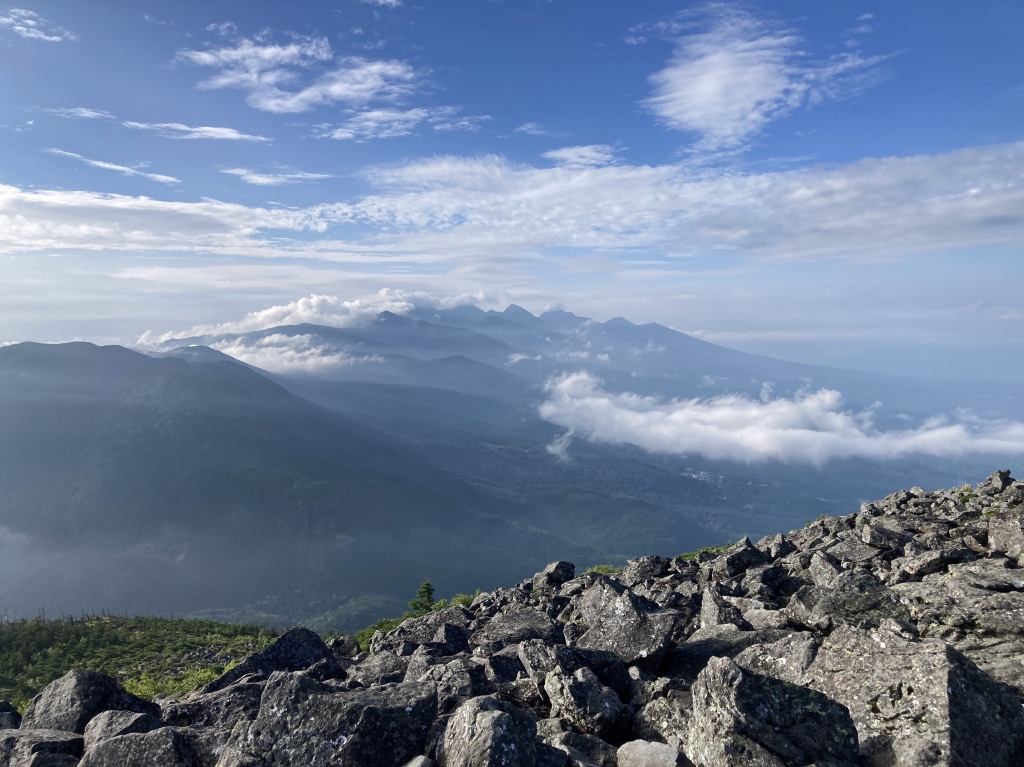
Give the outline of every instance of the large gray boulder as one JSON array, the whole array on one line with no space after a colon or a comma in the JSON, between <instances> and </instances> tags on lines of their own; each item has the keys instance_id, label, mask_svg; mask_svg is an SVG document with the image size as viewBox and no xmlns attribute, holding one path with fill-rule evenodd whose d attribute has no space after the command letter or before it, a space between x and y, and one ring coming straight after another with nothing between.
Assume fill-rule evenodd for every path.
<instances>
[{"instance_id":1,"label":"large gray boulder","mask_svg":"<svg viewBox=\"0 0 1024 767\"><path fill-rule=\"evenodd\" d=\"M370 765L374 767L399 767L425 751L427 736L437 714L436 684L428 682L389 684L373 688L338 692L337 688L299 674L275 672L268 681L256 721L236 725L221 760L221 766L251 764L263 767L332 767L337 764Z\"/></svg>"},{"instance_id":2,"label":"large gray boulder","mask_svg":"<svg viewBox=\"0 0 1024 767\"><path fill-rule=\"evenodd\" d=\"M178 728L166 727L145 733L133 733L102 740L87 749L78 767L200 767L196 754L188 738Z\"/></svg>"},{"instance_id":3,"label":"large gray boulder","mask_svg":"<svg viewBox=\"0 0 1024 767\"><path fill-rule=\"evenodd\" d=\"M447 724L437 757L438 767L534 767L536 760L536 725L531 717L514 706L489 696L482 696L471 699L458 708Z\"/></svg>"},{"instance_id":4,"label":"large gray boulder","mask_svg":"<svg viewBox=\"0 0 1024 767\"><path fill-rule=\"evenodd\" d=\"M684 757L673 747L664 743L641 740L635 740L623 744L617 751L617 767L682 767Z\"/></svg>"},{"instance_id":5,"label":"large gray boulder","mask_svg":"<svg viewBox=\"0 0 1024 767\"><path fill-rule=\"evenodd\" d=\"M1024 764L1024 710L1010 688L991 679L961 653L942 642L932 640L916 641L885 630L861 630L841 625L822 644L804 679L806 684L848 707L857 728L862 753L872 767L918 767L924 765L967 767L1007 767Z\"/></svg>"},{"instance_id":6,"label":"large gray boulder","mask_svg":"<svg viewBox=\"0 0 1024 767\"><path fill-rule=\"evenodd\" d=\"M575 640L569 643L576 647L613 652L627 665L641 665L656 669L666 650L681 613L673 610L662 610L655 604L634 594L631 590L609 579L598 580L581 594L575 606L573 620L579 632Z\"/></svg>"},{"instance_id":7,"label":"large gray boulder","mask_svg":"<svg viewBox=\"0 0 1024 767\"><path fill-rule=\"evenodd\" d=\"M565 561L557 561L548 564L542 571L534 575L532 582L532 586L534 590L556 589L575 577L575 564Z\"/></svg>"},{"instance_id":8,"label":"large gray boulder","mask_svg":"<svg viewBox=\"0 0 1024 767\"><path fill-rule=\"evenodd\" d=\"M74 669L51 683L33 699L24 716L21 725L22 729L49 729L83 734L87 724L96 715L107 710L123 710L160 716L159 706L131 695L114 679L98 672L80 669Z\"/></svg>"},{"instance_id":9,"label":"large gray boulder","mask_svg":"<svg viewBox=\"0 0 1024 767\"><path fill-rule=\"evenodd\" d=\"M80 734L46 729L34 729L32 730L0 730L0 767L21 767L37 756L63 755L78 758L83 753L83 739Z\"/></svg>"},{"instance_id":10,"label":"large gray boulder","mask_svg":"<svg viewBox=\"0 0 1024 767\"><path fill-rule=\"evenodd\" d=\"M94 717L86 727L84 735L84 746L87 750L100 741L126 734L150 732L163 726L160 719L149 714L138 713L126 711L105 711Z\"/></svg>"},{"instance_id":11,"label":"large gray boulder","mask_svg":"<svg viewBox=\"0 0 1024 767\"><path fill-rule=\"evenodd\" d=\"M306 669L323 660L335 665L338 677L344 677L344 661L339 659L315 632L301 627L288 630L263 650L247 657L244 661L204 687L202 692L211 693L232 685L243 677L251 674L268 675L275 671L283 671L292 672Z\"/></svg>"},{"instance_id":12,"label":"large gray boulder","mask_svg":"<svg viewBox=\"0 0 1024 767\"><path fill-rule=\"evenodd\" d=\"M581 731L606 740L615 740L626 724L628 709L611 688L605 687L590 668L583 667L568 675L557 668L546 675L544 689L551 703L551 717L563 717Z\"/></svg>"},{"instance_id":13,"label":"large gray boulder","mask_svg":"<svg viewBox=\"0 0 1024 767\"><path fill-rule=\"evenodd\" d=\"M452 654L467 649L465 640L470 635L466 628L473 619L473 615L460 605L428 613L422 616L405 620L396 628L390 632L376 636L371 641L371 652L391 651L399 655L410 655L418 645L434 643L453 643L456 637L462 637L462 646L452 646L447 649Z\"/></svg>"},{"instance_id":14,"label":"large gray boulder","mask_svg":"<svg viewBox=\"0 0 1024 767\"><path fill-rule=\"evenodd\" d=\"M162 706L162 720L164 724L178 726L216 727L229 731L239 722L253 720L258 714L265 681L261 676L252 675L243 678L231 685L209 693L193 693L182 700L165 702Z\"/></svg>"},{"instance_id":15,"label":"large gray boulder","mask_svg":"<svg viewBox=\"0 0 1024 767\"><path fill-rule=\"evenodd\" d=\"M470 644L474 647L486 647L489 652L496 652L502 648L532 639L540 639L548 643L565 643L562 627L543 612L527 606L515 605L506 612L497 614L482 628L474 633L470 639Z\"/></svg>"},{"instance_id":16,"label":"large gray boulder","mask_svg":"<svg viewBox=\"0 0 1024 767\"><path fill-rule=\"evenodd\" d=\"M818 692L746 671L727 658L712 658L698 677L693 689L693 716L685 747L686 756L698 767L782 767L820 763L853 765L858 757L856 728L846 708Z\"/></svg>"}]
</instances>

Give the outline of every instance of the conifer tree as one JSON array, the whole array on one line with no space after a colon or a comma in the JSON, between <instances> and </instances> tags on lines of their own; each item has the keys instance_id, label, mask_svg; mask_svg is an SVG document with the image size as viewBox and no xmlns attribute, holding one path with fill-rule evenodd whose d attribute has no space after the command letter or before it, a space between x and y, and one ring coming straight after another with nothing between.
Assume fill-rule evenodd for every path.
<instances>
[{"instance_id":1,"label":"conifer tree","mask_svg":"<svg viewBox=\"0 0 1024 767\"><path fill-rule=\"evenodd\" d=\"M426 579L419 587L414 598L409 604L410 609L415 613L422 614L430 612L434 604L434 600L435 590L430 580Z\"/></svg>"}]
</instances>

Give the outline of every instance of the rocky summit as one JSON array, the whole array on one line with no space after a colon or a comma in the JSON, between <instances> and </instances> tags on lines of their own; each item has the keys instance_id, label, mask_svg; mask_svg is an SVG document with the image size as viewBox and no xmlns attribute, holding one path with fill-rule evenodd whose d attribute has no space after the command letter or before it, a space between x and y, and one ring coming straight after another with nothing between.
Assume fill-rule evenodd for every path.
<instances>
[{"instance_id":1,"label":"rocky summit","mask_svg":"<svg viewBox=\"0 0 1024 767\"><path fill-rule=\"evenodd\" d=\"M75 670L51 684L33 700L22 719L11 706L0 703L0 767L616 767L777 767L806 764L821 767L1024 766L1024 485L1002 470L976 486L929 493L917 487L890 495L847 516L822 518L796 531L681 558L641 557L616 574L576 573L573 564L558 561L518 585L478 595L469 608L450 607L407 620L390 633L373 635L368 653L346 638L325 644L317 634L298 627L201 690L180 698L143 702L100 673Z\"/></svg>"}]
</instances>

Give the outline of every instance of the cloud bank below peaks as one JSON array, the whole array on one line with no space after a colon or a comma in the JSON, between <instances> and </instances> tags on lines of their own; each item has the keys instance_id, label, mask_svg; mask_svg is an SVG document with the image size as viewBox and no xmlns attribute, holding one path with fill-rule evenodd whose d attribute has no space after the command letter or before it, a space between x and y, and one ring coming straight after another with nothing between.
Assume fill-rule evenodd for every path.
<instances>
[{"instance_id":1,"label":"cloud bank below peaks","mask_svg":"<svg viewBox=\"0 0 1024 767\"><path fill-rule=\"evenodd\" d=\"M983 421L962 413L954 421L941 416L928 420L917 429L880 432L873 427L870 410L857 414L842 410L842 396L835 390L801 393L791 399L771 399L767 388L759 400L739 395L728 395L704 399L664 401L627 392L614 393L604 390L602 381L587 372L576 372L547 382L547 399L540 407L540 417L592 442L635 445L650 452L679 455L698 454L713 460L732 460L748 463L775 460L819 466L833 459L847 458L890 459L912 454L956 456L972 453L1024 453L1024 423L1013 421ZM555 449L564 454L566 445L558 444Z\"/></svg>"}]
</instances>

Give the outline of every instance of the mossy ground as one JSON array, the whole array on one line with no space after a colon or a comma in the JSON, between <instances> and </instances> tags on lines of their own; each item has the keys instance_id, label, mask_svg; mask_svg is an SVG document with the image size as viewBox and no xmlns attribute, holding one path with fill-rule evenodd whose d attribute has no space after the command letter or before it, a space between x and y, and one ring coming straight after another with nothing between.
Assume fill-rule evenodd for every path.
<instances>
[{"instance_id":1,"label":"mossy ground","mask_svg":"<svg viewBox=\"0 0 1024 767\"><path fill-rule=\"evenodd\" d=\"M130 692L149 700L159 693L170 694L189 691L212 680L246 656L265 647L279 632L259 626L226 624L203 620L132 617L95 616L77 619L17 621L0 625L0 699L5 699L23 711L33 697L49 683L73 668L85 668L102 672L118 679Z\"/></svg>"}]
</instances>

